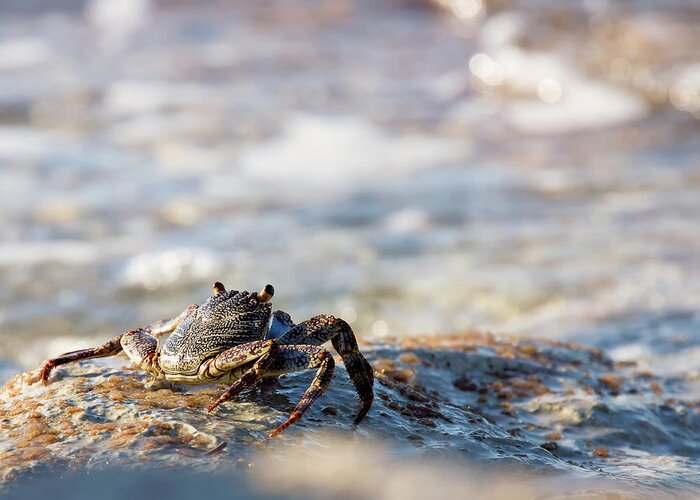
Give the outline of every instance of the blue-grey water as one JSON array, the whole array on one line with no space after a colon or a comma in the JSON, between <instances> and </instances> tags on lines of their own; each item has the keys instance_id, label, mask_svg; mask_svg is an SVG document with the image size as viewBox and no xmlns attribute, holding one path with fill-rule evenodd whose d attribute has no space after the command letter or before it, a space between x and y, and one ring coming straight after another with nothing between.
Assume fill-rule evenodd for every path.
<instances>
[{"instance_id":1,"label":"blue-grey water","mask_svg":"<svg viewBox=\"0 0 700 500\"><path fill-rule=\"evenodd\" d=\"M365 338L481 330L574 341L602 347L615 360L637 360L640 367L687 383L687 398L698 400L700 355L700 10L695 2L592 2L445 0L211 2L134 0L34 1L10 0L0 8L0 354L2 380L19 367L31 368L50 355L91 344L153 319L175 315L189 303L202 301L215 279L235 288L257 289L269 282L276 286L276 304L300 320L322 311L342 316ZM661 462L674 458L661 452L637 459Z\"/></svg>"}]
</instances>

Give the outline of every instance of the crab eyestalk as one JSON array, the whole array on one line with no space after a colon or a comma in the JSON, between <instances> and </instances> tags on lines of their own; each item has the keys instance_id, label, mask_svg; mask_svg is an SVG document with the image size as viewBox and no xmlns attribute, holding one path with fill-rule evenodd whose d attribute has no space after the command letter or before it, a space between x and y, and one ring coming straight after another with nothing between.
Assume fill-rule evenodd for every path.
<instances>
[{"instance_id":1,"label":"crab eyestalk","mask_svg":"<svg viewBox=\"0 0 700 500\"><path fill-rule=\"evenodd\" d=\"M258 295L258 300L261 302L265 302L270 301L274 294L274 288L271 284L267 284L261 291Z\"/></svg>"},{"instance_id":2,"label":"crab eyestalk","mask_svg":"<svg viewBox=\"0 0 700 500\"><path fill-rule=\"evenodd\" d=\"M225 292L226 290L224 285L220 282L215 282L213 285L213 292L215 296L217 296Z\"/></svg>"}]
</instances>

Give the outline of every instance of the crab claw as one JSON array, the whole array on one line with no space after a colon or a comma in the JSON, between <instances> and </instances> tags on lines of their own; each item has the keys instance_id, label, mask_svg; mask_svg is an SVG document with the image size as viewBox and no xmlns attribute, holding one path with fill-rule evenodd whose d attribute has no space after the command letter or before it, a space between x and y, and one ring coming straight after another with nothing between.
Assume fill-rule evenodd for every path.
<instances>
[{"instance_id":1,"label":"crab claw","mask_svg":"<svg viewBox=\"0 0 700 500\"><path fill-rule=\"evenodd\" d=\"M213 285L213 289L214 295L218 296L226 291L225 286L220 282L215 282Z\"/></svg>"},{"instance_id":2,"label":"crab claw","mask_svg":"<svg viewBox=\"0 0 700 500\"><path fill-rule=\"evenodd\" d=\"M261 302L266 302L270 300L274 294L274 288L271 284L267 284L263 289L258 295L258 300Z\"/></svg>"}]
</instances>

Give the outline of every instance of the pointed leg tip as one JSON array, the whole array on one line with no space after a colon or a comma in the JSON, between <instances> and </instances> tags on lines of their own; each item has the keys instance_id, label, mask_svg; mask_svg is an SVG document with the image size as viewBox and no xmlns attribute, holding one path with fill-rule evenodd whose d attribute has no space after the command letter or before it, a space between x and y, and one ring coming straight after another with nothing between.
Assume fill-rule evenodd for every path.
<instances>
[{"instance_id":1,"label":"pointed leg tip","mask_svg":"<svg viewBox=\"0 0 700 500\"><path fill-rule=\"evenodd\" d=\"M370 401L364 401L353 421L353 426L358 426L365 418L369 412L371 408L373 399L368 400Z\"/></svg>"},{"instance_id":2,"label":"pointed leg tip","mask_svg":"<svg viewBox=\"0 0 700 500\"><path fill-rule=\"evenodd\" d=\"M45 365L42 369L41 371L40 378L42 385L47 386L48 386L49 380L50 375L52 367Z\"/></svg>"},{"instance_id":3,"label":"pointed leg tip","mask_svg":"<svg viewBox=\"0 0 700 500\"><path fill-rule=\"evenodd\" d=\"M283 425L280 426L273 430L268 433L268 438L271 439L278 437L283 433L287 426L283 424Z\"/></svg>"},{"instance_id":4,"label":"pointed leg tip","mask_svg":"<svg viewBox=\"0 0 700 500\"><path fill-rule=\"evenodd\" d=\"M205 456L211 456L216 454L224 450L227 446L227 443L228 442L224 441L212 449L206 452L205 451Z\"/></svg>"}]
</instances>

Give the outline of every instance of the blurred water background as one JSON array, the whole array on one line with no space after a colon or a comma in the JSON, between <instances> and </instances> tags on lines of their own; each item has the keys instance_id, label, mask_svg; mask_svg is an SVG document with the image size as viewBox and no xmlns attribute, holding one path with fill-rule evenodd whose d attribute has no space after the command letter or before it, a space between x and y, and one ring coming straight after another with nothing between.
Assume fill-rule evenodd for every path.
<instances>
[{"instance_id":1,"label":"blurred water background","mask_svg":"<svg viewBox=\"0 0 700 500\"><path fill-rule=\"evenodd\" d=\"M94 345L124 330L178 314L188 303L201 302L216 279L232 288L256 290L269 281L276 286L275 303L299 321L323 311L345 317L359 335L372 338L485 330L576 341L603 347L615 360L638 359L641 367L684 378L700 375L700 7L695 0L640 1L472 0L277 0L250 2L177 0L5 0L0 8L0 379L62 351Z\"/></svg>"},{"instance_id":2,"label":"blurred water background","mask_svg":"<svg viewBox=\"0 0 700 500\"><path fill-rule=\"evenodd\" d=\"M202 301L216 278L235 288L257 289L268 281L277 287L276 303L299 320L322 311L344 316L360 335L375 337L479 329L569 339L605 347L614 357L641 359L658 370L700 370L700 230L700 7L693 0L662 2L459 0L374 0L227 2L124 0L7 0L0 11L0 354L4 360L27 367L60 350L89 344L123 330L178 313L187 303Z\"/></svg>"}]
</instances>

